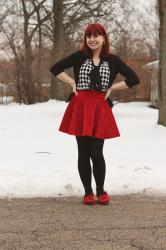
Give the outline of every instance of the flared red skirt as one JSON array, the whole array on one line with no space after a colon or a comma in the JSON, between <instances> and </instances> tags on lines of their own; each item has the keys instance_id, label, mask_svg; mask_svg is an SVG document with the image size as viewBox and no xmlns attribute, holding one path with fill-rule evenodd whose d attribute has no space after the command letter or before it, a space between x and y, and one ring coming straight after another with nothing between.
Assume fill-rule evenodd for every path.
<instances>
[{"instance_id":1,"label":"flared red skirt","mask_svg":"<svg viewBox=\"0 0 166 250\"><path fill-rule=\"evenodd\" d=\"M93 90L77 90L78 95L74 94L71 99L64 113L59 129L59 131L72 135L79 136L90 136L98 138L107 139L121 136L120 135L119 130L113 114L112 109L109 105L105 98L106 93Z\"/></svg>"}]
</instances>

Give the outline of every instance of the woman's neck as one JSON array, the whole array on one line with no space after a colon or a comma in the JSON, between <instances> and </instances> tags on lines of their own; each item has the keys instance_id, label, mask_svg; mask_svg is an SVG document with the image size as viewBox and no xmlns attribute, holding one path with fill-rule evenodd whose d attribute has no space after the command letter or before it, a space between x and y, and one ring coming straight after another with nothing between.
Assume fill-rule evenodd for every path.
<instances>
[{"instance_id":1,"label":"woman's neck","mask_svg":"<svg viewBox=\"0 0 166 250\"><path fill-rule=\"evenodd\" d=\"M102 49L97 49L99 50L93 50L93 54L92 57L95 58L99 58L101 50Z\"/></svg>"}]
</instances>

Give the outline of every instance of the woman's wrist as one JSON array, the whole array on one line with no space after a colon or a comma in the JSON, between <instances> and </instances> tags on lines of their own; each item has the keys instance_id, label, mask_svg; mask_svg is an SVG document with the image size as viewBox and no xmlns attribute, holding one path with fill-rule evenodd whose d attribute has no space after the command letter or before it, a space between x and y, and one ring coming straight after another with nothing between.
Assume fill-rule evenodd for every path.
<instances>
[{"instance_id":1,"label":"woman's wrist","mask_svg":"<svg viewBox=\"0 0 166 250\"><path fill-rule=\"evenodd\" d=\"M72 87L73 87L77 84L73 81L68 83L70 84L69 85Z\"/></svg>"},{"instance_id":2,"label":"woman's wrist","mask_svg":"<svg viewBox=\"0 0 166 250\"><path fill-rule=\"evenodd\" d=\"M116 84L115 84L111 86L110 89L112 91L117 89Z\"/></svg>"},{"instance_id":3,"label":"woman's wrist","mask_svg":"<svg viewBox=\"0 0 166 250\"><path fill-rule=\"evenodd\" d=\"M69 76L66 72L61 72L61 73L57 75L57 79L58 78L63 81L67 83L72 87L74 87L76 83L75 83L74 79Z\"/></svg>"},{"instance_id":4,"label":"woman's wrist","mask_svg":"<svg viewBox=\"0 0 166 250\"><path fill-rule=\"evenodd\" d=\"M125 81L121 81L121 82L114 84L109 88L112 90L120 90L128 88L128 86L127 86Z\"/></svg>"},{"instance_id":5,"label":"woman's wrist","mask_svg":"<svg viewBox=\"0 0 166 250\"><path fill-rule=\"evenodd\" d=\"M76 83L73 81L68 81L70 80L66 81L66 84L67 82L70 86L70 87L74 88L72 87L76 86Z\"/></svg>"}]
</instances>

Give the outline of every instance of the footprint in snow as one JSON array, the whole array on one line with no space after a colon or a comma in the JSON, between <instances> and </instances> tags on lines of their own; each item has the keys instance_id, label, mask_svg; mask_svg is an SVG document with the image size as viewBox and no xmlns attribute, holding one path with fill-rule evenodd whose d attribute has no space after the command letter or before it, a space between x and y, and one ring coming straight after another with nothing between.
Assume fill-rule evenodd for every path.
<instances>
[{"instance_id":1,"label":"footprint in snow","mask_svg":"<svg viewBox=\"0 0 166 250\"><path fill-rule=\"evenodd\" d=\"M65 189L69 191L72 191L73 189L72 185L70 184L68 184L64 186Z\"/></svg>"}]
</instances>

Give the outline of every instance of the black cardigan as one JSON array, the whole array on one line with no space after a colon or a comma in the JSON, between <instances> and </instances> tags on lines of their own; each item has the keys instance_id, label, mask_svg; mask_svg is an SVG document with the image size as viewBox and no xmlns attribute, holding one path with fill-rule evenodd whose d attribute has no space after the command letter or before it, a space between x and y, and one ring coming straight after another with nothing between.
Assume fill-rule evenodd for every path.
<instances>
[{"instance_id":1,"label":"black cardigan","mask_svg":"<svg viewBox=\"0 0 166 250\"><path fill-rule=\"evenodd\" d=\"M110 78L108 88L112 85L118 73L125 77L124 81L130 88L140 83L140 81L137 75L131 67L130 67L116 55L110 53L108 57L103 60L107 61L110 67L110 73L111 71ZM90 58L86 55L84 55L82 51L78 50L77 51L58 61L50 68L50 72L54 74L54 76L56 76L60 73L64 71L66 69L73 67L74 72L74 76L75 80L77 86L78 83L79 73L80 68L82 64L85 59Z\"/></svg>"}]
</instances>

